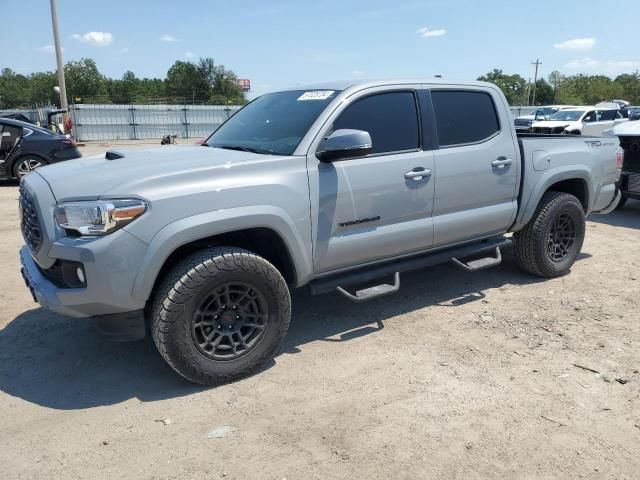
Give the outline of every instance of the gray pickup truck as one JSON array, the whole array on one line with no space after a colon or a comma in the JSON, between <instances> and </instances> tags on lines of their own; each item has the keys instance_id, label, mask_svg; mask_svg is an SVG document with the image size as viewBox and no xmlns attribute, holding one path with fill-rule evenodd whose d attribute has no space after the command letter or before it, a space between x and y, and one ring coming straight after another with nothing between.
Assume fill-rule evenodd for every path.
<instances>
[{"instance_id":1,"label":"gray pickup truck","mask_svg":"<svg viewBox=\"0 0 640 480\"><path fill-rule=\"evenodd\" d=\"M432 79L424 81L343 82L301 87L264 95L245 106L214 132L202 146L173 146L150 150L117 151L42 168L24 177L20 187L21 227L26 244L20 251L23 276L36 301L46 308L73 317L93 317L100 331L122 339L142 338L149 331L161 355L175 371L192 381L210 385L232 380L256 370L273 356L288 330L291 311L290 288L308 286L314 295L336 290L355 302L372 299L398 290L401 272L450 261L470 272L500 264L500 248L512 242L517 262L526 272L546 278L567 274L582 247L587 214L612 210L620 196L616 188L621 165L617 138L516 135L505 96L493 85L479 82L455 83Z\"/></svg>"}]
</instances>

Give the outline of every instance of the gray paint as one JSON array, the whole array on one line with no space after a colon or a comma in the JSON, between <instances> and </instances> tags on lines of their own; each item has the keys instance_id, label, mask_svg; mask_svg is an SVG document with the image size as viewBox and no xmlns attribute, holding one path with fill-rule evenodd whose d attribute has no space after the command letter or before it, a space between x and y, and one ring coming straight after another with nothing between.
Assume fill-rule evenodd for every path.
<instances>
[{"instance_id":1,"label":"gray paint","mask_svg":"<svg viewBox=\"0 0 640 480\"><path fill-rule=\"evenodd\" d=\"M389 259L441 248L516 230L528 222L545 190L559 180L579 178L586 182L589 192L588 212L604 207L612 200L618 172L615 166L616 139L598 139L597 146L584 137L522 139L525 157L522 163L509 108L503 95L495 86L480 82L453 84L443 80L422 82L397 80L392 82L332 83L312 88L342 90L320 115L291 156L274 156L200 147L166 147L161 149L123 151L125 157L114 160L92 157L42 168L24 179L25 186L34 196L47 239L34 259L45 269L57 258L82 261L87 269L88 288L59 291L40 274L25 246L21 254L25 267L38 288L40 302L59 312L75 316L99 315L141 309L151 294L156 277L168 256L180 246L209 236L256 227L270 228L284 240L295 266L297 287L323 276ZM491 139L472 145L424 151L403 152L323 163L315 156L318 146L343 108L361 96L401 88L433 88L476 88L491 94L496 104L502 130ZM133 197L145 199L151 207L144 215L120 231L96 238L68 238L54 226L52 215L55 203L73 200ZM420 166L432 173L416 179L407 178L405 174ZM510 164L497 167L493 164L496 159L513 159ZM349 223L359 219L374 219L363 223Z\"/></svg>"}]
</instances>

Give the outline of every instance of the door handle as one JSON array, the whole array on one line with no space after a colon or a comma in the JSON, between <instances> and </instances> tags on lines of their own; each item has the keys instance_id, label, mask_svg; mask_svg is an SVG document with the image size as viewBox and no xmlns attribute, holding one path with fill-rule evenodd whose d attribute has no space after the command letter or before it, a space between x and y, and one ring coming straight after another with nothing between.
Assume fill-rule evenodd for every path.
<instances>
[{"instance_id":1,"label":"door handle","mask_svg":"<svg viewBox=\"0 0 640 480\"><path fill-rule=\"evenodd\" d=\"M426 169L422 167L417 167L413 170L409 171L404 174L404 177L407 179L420 180L424 177L428 177L432 175L432 170L430 169Z\"/></svg>"},{"instance_id":2,"label":"door handle","mask_svg":"<svg viewBox=\"0 0 640 480\"><path fill-rule=\"evenodd\" d=\"M492 167L497 168L506 168L504 167L513 164L513 160L509 158L503 157L499 157L499 158L495 160L491 163Z\"/></svg>"}]
</instances>

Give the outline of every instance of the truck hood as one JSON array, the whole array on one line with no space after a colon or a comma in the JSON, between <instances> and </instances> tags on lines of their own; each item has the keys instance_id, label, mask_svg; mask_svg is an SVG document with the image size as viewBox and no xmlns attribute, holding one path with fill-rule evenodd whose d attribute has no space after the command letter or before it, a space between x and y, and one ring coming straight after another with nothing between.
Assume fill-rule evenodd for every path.
<instances>
[{"instance_id":1,"label":"truck hood","mask_svg":"<svg viewBox=\"0 0 640 480\"><path fill-rule=\"evenodd\" d=\"M146 196L155 189L185 181L196 179L215 174L215 170L228 172L230 168L249 162L275 158L274 156L199 146L165 146L152 149L116 150L123 157L110 160L106 159L103 154L59 163L41 168L36 171L48 183L58 202L73 200L92 200L102 197L116 197L120 195Z\"/></svg>"},{"instance_id":2,"label":"truck hood","mask_svg":"<svg viewBox=\"0 0 640 480\"><path fill-rule=\"evenodd\" d=\"M554 121L548 120L546 121L542 121L534 122L532 126L532 127L551 128L566 127L575 122L567 121Z\"/></svg>"}]
</instances>

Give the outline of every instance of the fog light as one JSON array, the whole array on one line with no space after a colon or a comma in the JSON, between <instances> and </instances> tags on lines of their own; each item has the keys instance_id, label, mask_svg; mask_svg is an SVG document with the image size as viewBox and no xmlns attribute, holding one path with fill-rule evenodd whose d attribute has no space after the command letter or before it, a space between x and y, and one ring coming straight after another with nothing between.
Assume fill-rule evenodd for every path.
<instances>
[{"instance_id":1,"label":"fog light","mask_svg":"<svg viewBox=\"0 0 640 480\"><path fill-rule=\"evenodd\" d=\"M83 284L85 283L85 275L83 270L81 267L77 267L76 271L76 275L80 283Z\"/></svg>"}]
</instances>

